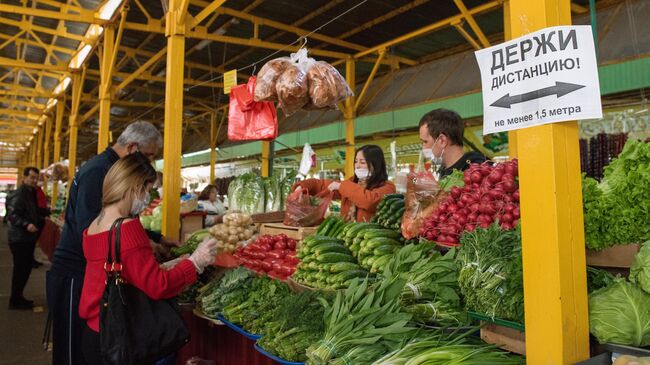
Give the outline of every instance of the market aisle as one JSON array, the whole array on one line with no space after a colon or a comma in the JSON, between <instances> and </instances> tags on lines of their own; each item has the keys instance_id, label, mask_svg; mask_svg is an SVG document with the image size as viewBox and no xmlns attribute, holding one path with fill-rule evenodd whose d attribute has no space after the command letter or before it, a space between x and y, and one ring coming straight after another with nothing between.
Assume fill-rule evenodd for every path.
<instances>
[{"instance_id":1,"label":"market aisle","mask_svg":"<svg viewBox=\"0 0 650 365\"><path fill-rule=\"evenodd\" d=\"M47 315L46 307L45 274L49 267L49 263L33 270L25 291L25 296L29 299L34 300L36 307L34 311L8 311L12 266L12 258L7 241L7 226L0 223L0 361L0 365L18 364L43 365L51 363L51 352L45 352L40 344Z\"/></svg>"}]
</instances>

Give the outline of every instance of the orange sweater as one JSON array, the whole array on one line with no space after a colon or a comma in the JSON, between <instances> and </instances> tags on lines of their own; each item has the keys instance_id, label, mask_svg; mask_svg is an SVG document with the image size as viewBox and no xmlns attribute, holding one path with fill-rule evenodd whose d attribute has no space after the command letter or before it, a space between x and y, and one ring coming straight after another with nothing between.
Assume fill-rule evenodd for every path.
<instances>
[{"instance_id":1,"label":"orange sweater","mask_svg":"<svg viewBox=\"0 0 650 365\"><path fill-rule=\"evenodd\" d=\"M384 195L395 193L396 189L392 182L386 181L384 185L374 189L366 189L355 183L352 178L341 182L339 190L335 193L334 199L341 199L341 217L346 217L353 203L357 207L356 222L366 222L370 221L376 211L376 207ZM328 189L328 187L334 180L308 179L294 184L294 190L298 185L307 190L312 196Z\"/></svg>"}]
</instances>

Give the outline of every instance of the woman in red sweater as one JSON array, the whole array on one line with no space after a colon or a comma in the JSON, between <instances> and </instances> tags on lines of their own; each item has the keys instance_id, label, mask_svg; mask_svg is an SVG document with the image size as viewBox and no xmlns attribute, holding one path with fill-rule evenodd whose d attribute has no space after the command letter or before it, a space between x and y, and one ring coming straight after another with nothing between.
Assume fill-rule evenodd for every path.
<instances>
[{"instance_id":1,"label":"woman in red sweater","mask_svg":"<svg viewBox=\"0 0 650 365\"><path fill-rule=\"evenodd\" d=\"M136 216L147 207L148 193L156 179L156 174L148 159L138 152L127 156L115 163L106 175L103 185L102 211L83 234L83 250L87 262L79 310L80 317L86 320L87 326L84 330L82 344L85 360L90 364L102 364L99 343L99 333L100 301L105 288L106 273L103 268L106 261L108 249L108 232L116 219L127 216L134 217L124 221L121 227L121 246L122 276L126 282L143 291L146 295L155 300L175 297L188 285L196 281L197 273L213 262L216 254L216 240L205 240L189 258L184 258L162 268L157 264L148 236Z\"/></svg>"},{"instance_id":2,"label":"woman in red sweater","mask_svg":"<svg viewBox=\"0 0 650 365\"><path fill-rule=\"evenodd\" d=\"M396 189L394 184L388 180L384 155L380 147L373 145L362 146L356 153L355 160L355 176L342 182L330 180L308 179L294 185L294 189L298 187L308 190L312 196L328 189L334 192L334 199L341 199L341 216L347 221L365 222L370 221L376 210L378 204L384 195L395 193Z\"/></svg>"}]
</instances>

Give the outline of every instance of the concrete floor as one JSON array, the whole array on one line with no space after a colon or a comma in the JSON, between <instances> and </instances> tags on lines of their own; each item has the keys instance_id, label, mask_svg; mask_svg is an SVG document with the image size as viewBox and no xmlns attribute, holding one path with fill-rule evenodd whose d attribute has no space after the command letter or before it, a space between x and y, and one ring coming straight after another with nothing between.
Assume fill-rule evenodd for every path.
<instances>
[{"instance_id":1,"label":"concrete floor","mask_svg":"<svg viewBox=\"0 0 650 365\"><path fill-rule=\"evenodd\" d=\"M0 365L15 365L19 364L42 365L51 364L51 352L45 351L41 343L47 316L45 281L45 274L49 267L49 263L33 270L25 291L25 297L35 301L35 307L33 311L24 311L8 310L8 305L11 283L12 265L12 256L7 243L7 226L0 222ZM47 261L42 252L37 248L36 259L42 262Z\"/></svg>"}]
</instances>

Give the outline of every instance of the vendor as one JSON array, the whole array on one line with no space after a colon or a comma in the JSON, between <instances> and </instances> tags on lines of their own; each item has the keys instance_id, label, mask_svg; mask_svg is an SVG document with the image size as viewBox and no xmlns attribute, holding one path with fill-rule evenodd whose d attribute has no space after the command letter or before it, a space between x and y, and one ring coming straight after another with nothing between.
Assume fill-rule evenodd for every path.
<instances>
[{"instance_id":1,"label":"vendor","mask_svg":"<svg viewBox=\"0 0 650 365\"><path fill-rule=\"evenodd\" d=\"M487 160L484 155L476 151L472 151L465 153L463 145L464 124L459 114L454 111L443 109L435 109L422 117L419 123L419 132L423 147L423 152L424 156L431 160L434 166L438 169L439 179L443 178L451 174L455 170L463 171L469 168L471 163L482 163Z\"/></svg>"},{"instance_id":2,"label":"vendor","mask_svg":"<svg viewBox=\"0 0 650 365\"><path fill-rule=\"evenodd\" d=\"M378 204L384 195L396 192L394 184L388 181L385 159L382 149L375 145L367 145L362 147L356 152L355 163L355 176L342 182L330 180L309 179L295 184L294 188L301 187L308 190L311 195L316 195L328 189L334 193L334 199L341 199L341 216L347 221L368 222L375 213Z\"/></svg>"},{"instance_id":3,"label":"vendor","mask_svg":"<svg viewBox=\"0 0 650 365\"><path fill-rule=\"evenodd\" d=\"M225 214L226 210L224 206L218 197L218 188L214 185L207 185L200 194L198 198L198 209L201 211L207 212L208 214L205 219L205 226L211 226L219 222L221 217Z\"/></svg>"}]
</instances>

